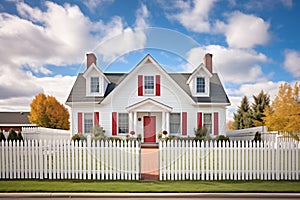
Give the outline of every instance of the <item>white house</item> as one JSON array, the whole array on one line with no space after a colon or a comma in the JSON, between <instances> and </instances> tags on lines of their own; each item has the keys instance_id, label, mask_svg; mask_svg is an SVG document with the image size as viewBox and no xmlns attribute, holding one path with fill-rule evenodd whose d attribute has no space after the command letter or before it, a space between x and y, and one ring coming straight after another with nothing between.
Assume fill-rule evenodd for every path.
<instances>
[{"instance_id":1,"label":"white house","mask_svg":"<svg viewBox=\"0 0 300 200\"><path fill-rule=\"evenodd\" d=\"M157 61L150 55L145 56L129 73L106 73L97 67L95 55L91 53L87 55L87 67L84 73L79 73L67 100L66 104L71 107L71 129L73 134L78 133L88 134L96 124L103 127L107 136L114 136L123 137L134 131L136 135L141 134L143 143L153 143L158 142L157 135L165 129L169 135L174 135L183 137L188 136L194 136L194 130L198 127L206 126L211 135L226 134L226 107L231 104L217 74L213 73L212 54L206 54L204 58L204 63L200 64L192 73L169 73L163 69Z\"/></svg>"}]
</instances>

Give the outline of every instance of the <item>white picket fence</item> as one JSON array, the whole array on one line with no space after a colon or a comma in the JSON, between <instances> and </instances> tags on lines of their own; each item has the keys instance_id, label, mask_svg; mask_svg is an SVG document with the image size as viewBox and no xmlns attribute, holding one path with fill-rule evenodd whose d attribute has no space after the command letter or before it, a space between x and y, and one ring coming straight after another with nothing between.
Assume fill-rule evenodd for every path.
<instances>
[{"instance_id":1,"label":"white picket fence","mask_svg":"<svg viewBox=\"0 0 300 200\"><path fill-rule=\"evenodd\" d=\"M22 142L0 142L0 179L85 179L108 180L140 180L140 144L136 141L102 141L92 142L89 138L86 142L74 142L58 140L52 141L30 140Z\"/></svg>"},{"instance_id":2,"label":"white picket fence","mask_svg":"<svg viewBox=\"0 0 300 200\"><path fill-rule=\"evenodd\" d=\"M159 180L256 180L299 180L300 176L300 162L299 155L300 147L298 142L285 142L281 143L267 142L255 143L247 141L233 141L227 142L207 141L203 142L187 141L162 141L159 144L160 154L159 158L160 166Z\"/></svg>"},{"instance_id":3,"label":"white picket fence","mask_svg":"<svg viewBox=\"0 0 300 200\"><path fill-rule=\"evenodd\" d=\"M27 140L70 140L71 136L71 134L70 130L53 129L49 128L39 127L22 127L22 134L24 139Z\"/></svg>"}]
</instances>

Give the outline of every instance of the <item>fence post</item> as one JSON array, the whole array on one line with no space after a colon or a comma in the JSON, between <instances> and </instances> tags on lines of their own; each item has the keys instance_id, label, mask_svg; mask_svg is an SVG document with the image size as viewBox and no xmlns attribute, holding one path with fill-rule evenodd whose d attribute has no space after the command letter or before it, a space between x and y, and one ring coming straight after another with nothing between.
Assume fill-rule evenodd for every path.
<instances>
[{"instance_id":1,"label":"fence post","mask_svg":"<svg viewBox=\"0 0 300 200\"><path fill-rule=\"evenodd\" d=\"M86 147L87 151L87 159L88 165L87 163L88 167L88 171L87 169L88 173L87 171L88 175L88 178L90 181L91 177L91 144L92 146L91 141L91 137L89 133L87 136L87 149Z\"/></svg>"}]
</instances>

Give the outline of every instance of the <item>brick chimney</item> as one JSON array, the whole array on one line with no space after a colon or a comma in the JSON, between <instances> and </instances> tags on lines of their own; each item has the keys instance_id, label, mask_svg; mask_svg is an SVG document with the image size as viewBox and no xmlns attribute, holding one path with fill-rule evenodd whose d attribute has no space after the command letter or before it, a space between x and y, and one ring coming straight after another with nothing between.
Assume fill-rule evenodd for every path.
<instances>
[{"instance_id":1,"label":"brick chimney","mask_svg":"<svg viewBox=\"0 0 300 200\"><path fill-rule=\"evenodd\" d=\"M209 73L213 73L212 68L213 67L212 64L212 58L213 54L207 53L206 53L204 57L204 64L208 70L209 71L211 72Z\"/></svg>"},{"instance_id":2,"label":"brick chimney","mask_svg":"<svg viewBox=\"0 0 300 200\"><path fill-rule=\"evenodd\" d=\"M87 68L90 67L90 66L93 62L96 66L97 64L97 59L94 53L90 53L86 54L87 58L87 62L86 65L87 63Z\"/></svg>"}]
</instances>

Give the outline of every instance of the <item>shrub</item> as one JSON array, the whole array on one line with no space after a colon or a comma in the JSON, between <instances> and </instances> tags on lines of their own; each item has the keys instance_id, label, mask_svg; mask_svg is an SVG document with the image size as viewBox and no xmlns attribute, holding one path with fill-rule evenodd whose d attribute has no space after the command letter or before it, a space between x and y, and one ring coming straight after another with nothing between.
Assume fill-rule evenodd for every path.
<instances>
[{"instance_id":1,"label":"shrub","mask_svg":"<svg viewBox=\"0 0 300 200\"><path fill-rule=\"evenodd\" d=\"M229 137L222 135L218 135L216 139L218 141L229 141Z\"/></svg>"},{"instance_id":2,"label":"shrub","mask_svg":"<svg viewBox=\"0 0 300 200\"><path fill-rule=\"evenodd\" d=\"M206 137L208 132L208 129L205 127L200 127L202 128L198 128L193 132L195 132L195 136L198 138Z\"/></svg>"},{"instance_id":3,"label":"shrub","mask_svg":"<svg viewBox=\"0 0 300 200\"><path fill-rule=\"evenodd\" d=\"M24 140L22 134L20 130L17 135L17 140L22 141Z\"/></svg>"},{"instance_id":4,"label":"shrub","mask_svg":"<svg viewBox=\"0 0 300 200\"><path fill-rule=\"evenodd\" d=\"M15 130L14 129L10 129L8 135L7 140L17 140L17 134Z\"/></svg>"},{"instance_id":5,"label":"shrub","mask_svg":"<svg viewBox=\"0 0 300 200\"><path fill-rule=\"evenodd\" d=\"M159 132L157 136L159 140L162 140L163 133L162 135L161 131L160 134Z\"/></svg>"},{"instance_id":6,"label":"shrub","mask_svg":"<svg viewBox=\"0 0 300 200\"><path fill-rule=\"evenodd\" d=\"M6 139L4 134L1 130L0 133L0 142L3 141L7 140Z\"/></svg>"},{"instance_id":7,"label":"shrub","mask_svg":"<svg viewBox=\"0 0 300 200\"><path fill-rule=\"evenodd\" d=\"M257 142L255 141L261 141L261 134L257 131L255 134L253 141Z\"/></svg>"},{"instance_id":8,"label":"shrub","mask_svg":"<svg viewBox=\"0 0 300 200\"><path fill-rule=\"evenodd\" d=\"M122 141L123 139L119 137L109 137L108 140L111 141Z\"/></svg>"},{"instance_id":9,"label":"shrub","mask_svg":"<svg viewBox=\"0 0 300 200\"><path fill-rule=\"evenodd\" d=\"M78 133L74 135L73 135L71 139L73 141L86 141L87 139L87 137L85 135Z\"/></svg>"},{"instance_id":10,"label":"shrub","mask_svg":"<svg viewBox=\"0 0 300 200\"><path fill-rule=\"evenodd\" d=\"M142 135L140 134L137 135L137 140L140 142L142 139Z\"/></svg>"},{"instance_id":11,"label":"shrub","mask_svg":"<svg viewBox=\"0 0 300 200\"><path fill-rule=\"evenodd\" d=\"M104 140L106 138L105 134L105 130L103 130L103 127L99 126L94 126L94 127L91 134L93 140Z\"/></svg>"}]
</instances>

